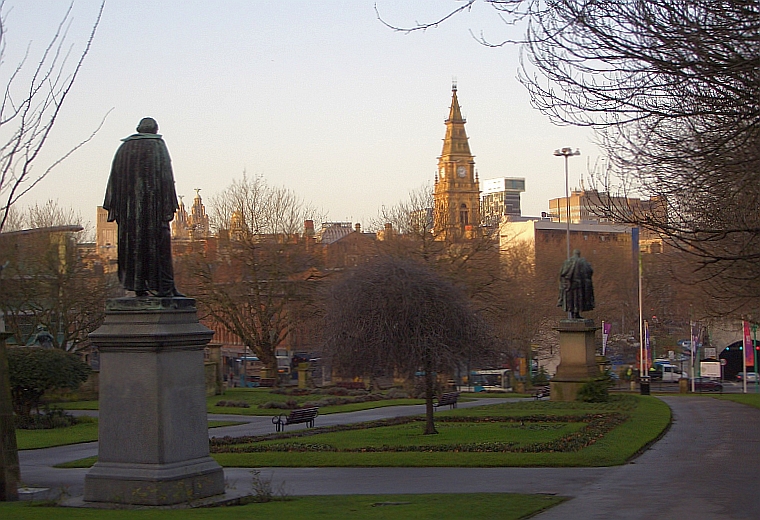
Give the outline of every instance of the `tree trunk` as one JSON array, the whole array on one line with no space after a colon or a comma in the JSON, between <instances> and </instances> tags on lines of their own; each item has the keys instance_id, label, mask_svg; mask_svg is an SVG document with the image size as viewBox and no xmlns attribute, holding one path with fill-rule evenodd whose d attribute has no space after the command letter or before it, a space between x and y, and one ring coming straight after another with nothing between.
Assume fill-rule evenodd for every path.
<instances>
[{"instance_id":1,"label":"tree trunk","mask_svg":"<svg viewBox=\"0 0 760 520\"><path fill-rule=\"evenodd\" d=\"M18 497L17 491L20 478L20 472L10 388L8 364L5 346L5 338L10 335L0 330L0 501L15 501Z\"/></svg>"},{"instance_id":2,"label":"tree trunk","mask_svg":"<svg viewBox=\"0 0 760 520\"><path fill-rule=\"evenodd\" d=\"M425 367L425 381L426 403L426 425L424 433L425 435L430 434L436 434L438 433L435 427L434 420L434 409L433 405L434 389L434 377L430 367Z\"/></svg>"}]
</instances>

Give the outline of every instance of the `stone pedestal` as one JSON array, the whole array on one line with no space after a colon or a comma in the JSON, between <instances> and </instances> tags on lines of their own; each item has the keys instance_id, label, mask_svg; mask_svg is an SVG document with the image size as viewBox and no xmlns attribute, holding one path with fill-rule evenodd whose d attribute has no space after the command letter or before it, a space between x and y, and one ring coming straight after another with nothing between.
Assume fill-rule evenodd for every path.
<instances>
[{"instance_id":1,"label":"stone pedestal","mask_svg":"<svg viewBox=\"0 0 760 520\"><path fill-rule=\"evenodd\" d=\"M560 363L554 377L550 383L551 389L551 400L560 401L576 401L577 393L584 384L600 375L595 358L595 333L598 328L594 326L593 320L588 319L562 319L559 324Z\"/></svg>"},{"instance_id":2,"label":"stone pedestal","mask_svg":"<svg viewBox=\"0 0 760 520\"><path fill-rule=\"evenodd\" d=\"M107 302L105 322L89 336L100 352L99 444L98 461L85 476L84 501L142 505L169 505L187 502L224 493L224 471L209 455L203 350L214 333L198 322L194 299L185 298L121 298Z\"/></svg>"},{"instance_id":3,"label":"stone pedestal","mask_svg":"<svg viewBox=\"0 0 760 520\"><path fill-rule=\"evenodd\" d=\"M309 363L299 363L297 367L298 381L298 389L304 389L308 387L308 376L310 367Z\"/></svg>"},{"instance_id":4,"label":"stone pedestal","mask_svg":"<svg viewBox=\"0 0 760 520\"><path fill-rule=\"evenodd\" d=\"M5 342L12 334L5 332L4 322L0 313L0 501L14 501L18 499L18 484L20 480L20 469L17 448L15 426L10 385L9 370Z\"/></svg>"}]
</instances>

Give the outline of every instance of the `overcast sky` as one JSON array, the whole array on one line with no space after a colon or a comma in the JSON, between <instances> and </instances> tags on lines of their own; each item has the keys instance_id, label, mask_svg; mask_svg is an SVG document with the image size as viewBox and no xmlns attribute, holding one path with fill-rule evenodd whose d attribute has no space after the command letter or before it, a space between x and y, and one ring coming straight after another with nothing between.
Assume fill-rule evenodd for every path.
<instances>
[{"instance_id":1,"label":"overcast sky","mask_svg":"<svg viewBox=\"0 0 760 520\"><path fill-rule=\"evenodd\" d=\"M198 187L205 201L243 174L264 176L269 183L289 188L325 212L330 220L366 223L377 216L379 208L396 204L434 177L450 103L452 78L458 81L458 93L480 180L506 176L527 178L522 214L537 215L548 209L548 199L564 195L564 161L552 155L556 147L579 147L584 155L570 160L570 185L575 186L596 156L589 130L556 126L530 106L528 95L516 78L520 55L517 47L488 48L476 43L470 31L498 40L510 30L484 2L435 29L407 34L392 31L377 21L373 0L279 1L177 1L109 0L91 50L38 168L86 137L113 108L96 137L56 169L22 201L22 206L53 199L63 206L76 208L86 220L95 221L95 208L102 203L111 161L120 139L132 133L142 116L155 117L172 156L177 191L189 203ZM69 5L65 0L6 0L6 53L0 69L4 83L30 41L32 58L39 57ZM390 23L407 26L430 20L459 3L452 0L376 0L379 11ZM69 37L74 53L80 52L100 5L98 0L75 0Z\"/></svg>"}]
</instances>

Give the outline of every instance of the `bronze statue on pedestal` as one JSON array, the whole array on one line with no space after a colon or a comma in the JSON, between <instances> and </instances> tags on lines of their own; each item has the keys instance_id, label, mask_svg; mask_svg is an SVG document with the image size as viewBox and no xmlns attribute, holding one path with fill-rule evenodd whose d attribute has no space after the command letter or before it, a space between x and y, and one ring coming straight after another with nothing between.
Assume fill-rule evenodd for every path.
<instances>
[{"instance_id":1,"label":"bronze statue on pedestal","mask_svg":"<svg viewBox=\"0 0 760 520\"><path fill-rule=\"evenodd\" d=\"M595 306L592 278L593 270L590 264L580 256L580 251L576 248L571 256L563 264L560 273L560 281L558 306L562 307L571 319L582 319L581 312L593 310Z\"/></svg>"},{"instance_id":2,"label":"bronze statue on pedestal","mask_svg":"<svg viewBox=\"0 0 760 520\"><path fill-rule=\"evenodd\" d=\"M158 124L153 118L145 118L140 121L136 133L124 139L114 158L103 205L108 212L108 221L116 221L118 225L118 276L123 287L141 297L151 295L161 297L183 296L175 289L171 253L171 236L169 224L178 206L171 163L167 147L158 132Z\"/></svg>"}]
</instances>

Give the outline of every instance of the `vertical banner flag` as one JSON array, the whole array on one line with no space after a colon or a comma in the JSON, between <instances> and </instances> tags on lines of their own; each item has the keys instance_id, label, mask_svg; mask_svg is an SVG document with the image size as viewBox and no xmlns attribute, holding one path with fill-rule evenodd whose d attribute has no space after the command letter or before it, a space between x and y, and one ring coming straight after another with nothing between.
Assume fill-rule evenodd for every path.
<instances>
[{"instance_id":1,"label":"vertical banner flag","mask_svg":"<svg viewBox=\"0 0 760 520\"><path fill-rule=\"evenodd\" d=\"M611 323L603 321L602 324L602 356L606 355L606 347L609 335L611 331Z\"/></svg>"},{"instance_id":2,"label":"vertical banner flag","mask_svg":"<svg viewBox=\"0 0 760 520\"><path fill-rule=\"evenodd\" d=\"M639 245L639 227L635 227L631 229L632 252L634 260L634 265L638 265Z\"/></svg>"},{"instance_id":3,"label":"vertical banner flag","mask_svg":"<svg viewBox=\"0 0 760 520\"><path fill-rule=\"evenodd\" d=\"M754 346L751 338L750 331L750 325L748 321L744 320L743 323L743 343L744 361L745 367L754 367Z\"/></svg>"},{"instance_id":4,"label":"vertical banner flag","mask_svg":"<svg viewBox=\"0 0 760 520\"><path fill-rule=\"evenodd\" d=\"M648 370L650 366L651 353L650 348L650 335L648 323L645 319L644 321L645 342L644 345L645 349L644 356L644 369L647 370L648 375Z\"/></svg>"}]
</instances>

